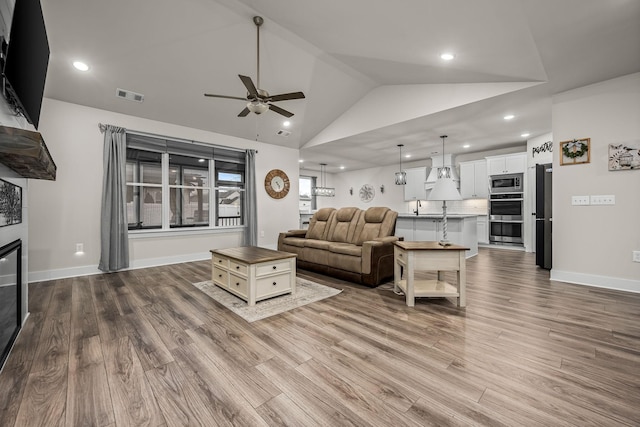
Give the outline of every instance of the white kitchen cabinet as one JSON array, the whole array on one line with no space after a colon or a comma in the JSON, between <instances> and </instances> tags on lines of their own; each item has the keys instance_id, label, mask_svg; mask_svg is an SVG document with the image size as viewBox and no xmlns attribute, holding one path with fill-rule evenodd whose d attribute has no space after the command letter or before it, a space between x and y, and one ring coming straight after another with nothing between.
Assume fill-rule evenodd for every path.
<instances>
[{"instance_id":1,"label":"white kitchen cabinet","mask_svg":"<svg viewBox=\"0 0 640 427\"><path fill-rule=\"evenodd\" d=\"M486 158L487 162L488 176L514 173L524 173L526 169L526 153L515 154L502 156L492 156Z\"/></svg>"},{"instance_id":2,"label":"white kitchen cabinet","mask_svg":"<svg viewBox=\"0 0 640 427\"><path fill-rule=\"evenodd\" d=\"M484 215L477 217L477 227L478 243L489 244L488 223L488 216Z\"/></svg>"},{"instance_id":3,"label":"white kitchen cabinet","mask_svg":"<svg viewBox=\"0 0 640 427\"><path fill-rule=\"evenodd\" d=\"M405 241L411 241L415 240L414 237L414 222L415 224L414 218L398 217L396 221L395 236L403 237Z\"/></svg>"},{"instance_id":4,"label":"white kitchen cabinet","mask_svg":"<svg viewBox=\"0 0 640 427\"><path fill-rule=\"evenodd\" d=\"M426 200L425 182L427 178L427 167L419 167L415 168L405 169L407 182L404 186L404 201Z\"/></svg>"},{"instance_id":5,"label":"white kitchen cabinet","mask_svg":"<svg viewBox=\"0 0 640 427\"><path fill-rule=\"evenodd\" d=\"M463 199L486 198L488 197L488 185L487 160L477 160L479 161L461 162L460 165L460 191Z\"/></svg>"}]
</instances>

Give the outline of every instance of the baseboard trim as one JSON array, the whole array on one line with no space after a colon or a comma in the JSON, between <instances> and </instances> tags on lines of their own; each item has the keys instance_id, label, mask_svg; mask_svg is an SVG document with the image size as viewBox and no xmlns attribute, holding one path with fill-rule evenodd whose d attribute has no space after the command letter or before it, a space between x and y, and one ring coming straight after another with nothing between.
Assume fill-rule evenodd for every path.
<instances>
[{"instance_id":1,"label":"baseboard trim","mask_svg":"<svg viewBox=\"0 0 640 427\"><path fill-rule=\"evenodd\" d=\"M550 280L561 281L581 285L591 286L601 288L631 292L636 293L640 293L640 281L606 276L587 274L552 269L550 272Z\"/></svg>"},{"instance_id":2,"label":"baseboard trim","mask_svg":"<svg viewBox=\"0 0 640 427\"><path fill-rule=\"evenodd\" d=\"M92 266L86 266L52 270L45 271L29 272L28 279L28 283L82 276L99 274L104 273L98 269L97 265ZM125 270L131 270L166 265L205 260L210 259L210 253L198 253L194 254L189 254L166 257L154 258L139 260L135 260L130 263L130 267Z\"/></svg>"}]
</instances>

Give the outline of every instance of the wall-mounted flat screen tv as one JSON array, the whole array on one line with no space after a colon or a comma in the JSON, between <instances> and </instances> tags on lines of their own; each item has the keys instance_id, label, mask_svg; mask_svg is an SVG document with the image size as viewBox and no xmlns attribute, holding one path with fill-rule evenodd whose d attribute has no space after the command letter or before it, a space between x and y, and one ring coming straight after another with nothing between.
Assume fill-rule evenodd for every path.
<instances>
[{"instance_id":1,"label":"wall-mounted flat screen tv","mask_svg":"<svg viewBox=\"0 0 640 427\"><path fill-rule=\"evenodd\" d=\"M14 105L37 130L38 126L50 52L43 14L41 7L40 0L16 0L12 20L3 74L5 78L5 94L9 103Z\"/></svg>"}]
</instances>

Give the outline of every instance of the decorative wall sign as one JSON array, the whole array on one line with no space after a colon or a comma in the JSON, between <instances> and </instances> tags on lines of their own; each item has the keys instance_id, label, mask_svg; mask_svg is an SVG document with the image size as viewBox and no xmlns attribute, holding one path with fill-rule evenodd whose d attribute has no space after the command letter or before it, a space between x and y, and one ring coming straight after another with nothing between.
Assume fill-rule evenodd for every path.
<instances>
[{"instance_id":1,"label":"decorative wall sign","mask_svg":"<svg viewBox=\"0 0 640 427\"><path fill-rule=\"evenodd\" d=\"M532 147L532 157L535 158L536 154L539 154L553 151L553 142L551 141L547 141L535 147Z\"/></svg>"},{"instance_id":2,"label":"decorative wall sign","mask_svg":"<svg viewBox=\"0 0 640 427\"><path fill-rule=\"evenodd\" d=\"M582 139L576 139L569 141L560 142L561 153L560 154L560 165L567 165L589 163L590 161L590 138L584 138Z\"/></svg>"},{"instance_id":3,"label":"decorative wall sign","mask_svg":"<svg viewBox=\"0 0 640 427\"><path fill-rule=\"evenodd\" d=\"M5 226L19 224L22 222L22 188L4 180L0 179L0 227Z\"/></svg>"},{"instance_id":4,"label":"decorative wall sign","mask_svg":"<svg viewBox=\"0 0 640 427\"><path fill-rule=\"evenodd\" d=\"M610 171L627 170L640 169L640 140L628 142L618 144L609 144L608 151L608 168Z\"/></svg>"}]
</instances>

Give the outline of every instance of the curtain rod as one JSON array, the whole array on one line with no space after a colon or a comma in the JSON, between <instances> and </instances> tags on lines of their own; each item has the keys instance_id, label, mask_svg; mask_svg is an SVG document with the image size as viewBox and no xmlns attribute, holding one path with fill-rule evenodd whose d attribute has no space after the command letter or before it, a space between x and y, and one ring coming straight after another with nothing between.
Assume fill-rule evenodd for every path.
<instances>
[{"instance_id":1,"label":"curtain rod","mask_svg":"<svg viewBox=\"0 0 640 427\"><path fill-rule=\"evenodd\" d=\"M124 128L125 132L135 135L150 137L178 142L189 143L197 145L205 145L210 147L224 149L233 151L244 152L247 150L213 144L208 143L199 141L190 140L182 138L172 137L146 132L131 130ZM98 127L101 133L105 132L107 125L98 122ZM254 151L258 154L258 149Z\"/></svg>"}]
</instances>

